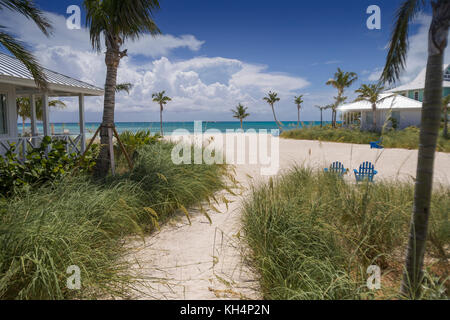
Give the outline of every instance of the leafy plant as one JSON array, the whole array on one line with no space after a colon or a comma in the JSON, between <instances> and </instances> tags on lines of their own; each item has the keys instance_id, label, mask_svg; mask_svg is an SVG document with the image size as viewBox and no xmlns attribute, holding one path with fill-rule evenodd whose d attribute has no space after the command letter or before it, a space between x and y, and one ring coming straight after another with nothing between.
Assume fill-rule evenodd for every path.
<instances>
[{"instance_id":1,"label":"leafy plant","mask_svg":"<svg viewBox=\"0 0 450 320\"><path fill-rule=\"evenodd\" d=\"M150 130L140 130L136 132L129 131L125 131L119 134L119 137L128 155L134 159L136 159L137 155L137 150L144 146L156 143L161 137L159 134L152 135ZM119 145L116 143L114 147L116 156L118 161L124 158L123 152Z\"/></svg>"},{"instance_id":2,"label":"leafy plant","mask_svg":"<svg viewBox=\"0 0 450 320\"><path fill-rule=\"evenodd\" d=\"M11 144L9 149L4 156L0 156L0 195L9 196L18 192L27 190L50 181L56 180L64 176L77 165L80 156L75 153L68 153L66 149L67 142L59 139L52 140L49 136L44 137L40 146L32 149L27 153L25 161L20 161L19 157L19 153L15 144ZM82 163L80 163L81 171L89 171L95 163L92 156L88 153L85 157Z\"/></svg>"}]
</instances>

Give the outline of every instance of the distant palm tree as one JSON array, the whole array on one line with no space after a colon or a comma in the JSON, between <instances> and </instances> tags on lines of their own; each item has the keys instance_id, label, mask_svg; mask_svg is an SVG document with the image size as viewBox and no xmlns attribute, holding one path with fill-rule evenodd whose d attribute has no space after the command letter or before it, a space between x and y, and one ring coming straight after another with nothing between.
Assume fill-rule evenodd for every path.
<instances>
[{"instance_id":1,"label":"distant palm tree","mask_svg":"<svg viewBox=\"0 0 450 320\"><path fill-rule=\"evenodd\" d=\"M102 49L101 41L105 41L106 52L105 53L106 75L103 116L100 134L101 146L95 169L96 176L103 177L107 174L111 164L110 159L109 132L108 128L114 125L115 96L117 81L117 72L121 59L127 55L127 50L123 50L122 45L128 40L134 40L147 33L154 35L159 34L160 31L153 20L153 12L159 8L159 0L84 0L84 6L86 10L86 23L89 28L92 47L99 53Z\"/></svg>"},{"instance_id":2,"label":"distant palm tree","mask_svg":"<svg viewBox=\"0 0 450 320\"><path fill-rule=\"evenodd\" d=\"M165 91L160 91L162 92L154 93L152 95L153 101L159 103L160 107L160 128L161 136L163 136L163 124L162 115L164 107L163 106L168 103L167 102L171 101L171 98L167 96L165 96Z\"/></svg>"},{"instance_id":3,"label":"distant palm tree","mask_svg":"<svg viewBox=\"0 0 450 320\"><path fill-rule=\"evenodd\" d=\"M359 94L355 101L365 101L370 103L372 108L373 116L373 130L375 131L377 128L377 119L376 115L377 105L382 102L386 99L392 97L392 95L382 97L381 95L384 91L385 87L379 83L377 84L372 84L368 85L364 84L358 89L355 92Z\"/></svg>"},{"instance_id":4,"label":"distant palm tree","mask_svg":"<svg viewBox=\"0 0 450 320\"><path fill-rule=\"evenodd\" d=\"M274 104L279 101L280 101L280 98L279 98L277 93L269 91L268 96L263 98L263 100L264 100L271 106L274 118L275 121L280 131L282 130L282 127L281 127L283 124L277 120L276 115L274 109Z\"/></svg>"},{"instance_id":5,"label":"distant palm tree","mask_svg":"<svg viewBox=\"0 0 450 320\"><path fill-rule=\"evenodd\" d=\"M243 120L249 116L250 114L246 112L248 108L243 106L241 103L239 103L235 110L231 110L233 114L233 117L240 120L241 129L243 129Z\"/></svg>"},{"instance_id":6,"label":"distant palm tree","mask_svg":"<svg viewBox=\"0 0 450 320\"><path fill-rule=\"evenodd\" d=\"M5 27L0 25L0 44L2 45L12 54L25 65L32 75L38 88L45 89L47 86L47 80L42 68L39 64L36 59L25 47L22 42L18 41L10 34L5 31ZM7 9L17 12L23 15L34 22L43 33L47 36L49 36L52 28L49 21L44 16L41 10L37 8L33 2L28 0L0 0L0 11L6 8Z\"/></svg>"},{"instance_id":7,"label":"distant palm tree","mask_svg":"<svg viewBox=\"0 0 450 320\"><path fill-rule=\"evenodd\" d=\"M334 78L327 81L325 85L330 85L338 90L338 96L334 98L336 99L335 103L332 107L332 126L336 128L336 122L337 114L336 110L339 105L345 100L343 95L345 89L351 86L358 78L356 73L352 72L344 72L339 67L337 71L334 75Z\"/></svg>"},{"instance_id":8,"label":"distant palm tree","mask_svg":"<svg viewBox=\"0 0 450 320\"><path fill-rule=\"evenodd\" d=\"M22 121L22 133L25 134L25 123L26 119L31 119L31 108L30 99L26 97L20 97L16 99L17 109L17 115L21 117ZM43 119L43 107L42 98L38 98L36 101L36 119L42 121ZM50 108L51 107L65 108L66 104L60 100L50 100L48 104Z\"/></svg>"},{"instance_id":9,"label":"distant palm tree","mask_svg":"<svg viewBox=\"0 0 450 320\"><path fill-rule=\"evenodd\" d=\"M320 106L318 105L314 106L320 110L320 126L322 129L323 125L323 111L328 109L332 108L332 105Z\"/></svg>"},{"instance_id":10,"label":"distant palm tree","mask_svg":"<svg viewBox=\"0 0 450 320\"><path fill-rule=\"evenodd\" d=\"M303 95L301 95L297 97L294 97L294 103L297 105L298 115L297 128L299 128L300 122L300 110L304 101L303 100Z\"/></svg>"},{"instance_id":11,"label":"distant palm tree","mask_svg":"<svg viewBox=\"0 0 450 320\"><path fill-rule=\"evenodd\" d=\"M392 34L385 66L380 81L394 83L399 79L400 73L404 68L408 49L408 36L409 26L418 13L424 10L426 3L430 3L432 7L432 19L428 35L428 58L422 112L415 191L412 219L405 265L405 269L401 289L402 294L414 298L420 297L421 287L423 279L423 265L428 228L428 222L431 209L431 203L433 180L434 161L440 125L443 85L443 65L450 24L450 0L427 1L423 0L407 0L402 3L396 15L396 21Z\"/></svg>"},{"instance_id":12,"label":"distant palm tree","mask_svg":"<svg viewBox=\"0 0 450 320\"><path fill-rule=\"evenodd\" d=\"M116 84L115 91L117 93L123 92L127 92L129 94L133 86L131 83L119 83L121 84Z\"/></svg>"},{"instance_id":13,"label":"distant palm tree","mask_svg":"<svg viewBox=\"0 0 450 320\"><path fill-rule=\"evenodd\" d=\"M448 138L448 106L450 103L450 95L447 95L447 96L443 98L443 105L444 123L443 136L446 138Z\"/></svg>"}]
</instances>

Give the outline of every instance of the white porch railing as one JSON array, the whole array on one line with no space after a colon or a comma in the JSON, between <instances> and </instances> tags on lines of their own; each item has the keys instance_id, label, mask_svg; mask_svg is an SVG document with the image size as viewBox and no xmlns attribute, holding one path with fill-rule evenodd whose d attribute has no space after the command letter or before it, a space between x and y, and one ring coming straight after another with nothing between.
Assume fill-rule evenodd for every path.
<instances>
[{"instance_id":1,"label":"white porch railing","mask_svg":"<svg viewBox=\"0 0 450 320\"><path fill-rule=\"evenodd\" d=\"M26 137L4 138L0 138L0 155L4 155L10 149L10 145L13 144L15 145L15 152L18 156L21 161L26 161L26 156L32 149L40 146L44 137L45 136L35 136L33 137ZM69 153L75 153L80 154L85 150L82 150L82 134L76 135L66 135L55 135L51 136L52 140L56 139L66 141L66 151Z\"/></svg>"}]
</instances>

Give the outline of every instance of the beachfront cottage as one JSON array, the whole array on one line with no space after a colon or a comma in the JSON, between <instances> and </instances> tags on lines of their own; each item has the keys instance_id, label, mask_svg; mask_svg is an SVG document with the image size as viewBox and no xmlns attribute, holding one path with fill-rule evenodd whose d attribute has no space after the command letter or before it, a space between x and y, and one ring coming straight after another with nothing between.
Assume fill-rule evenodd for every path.
<instances>
[{"instance_id":1,"label":"beachfront cottage","mask_svg":"<svg viewBox=\"0 0 450 320\"><path fill-rule=\"evenodd\" d=\"M37 146L42 140L43 136L51 136L49 117L49 109L48 105L49 97L78 97L79 103L79 124L80 130L79 134L58 134L58 137L67 141L71 152L84 152L85 146L84 96L102 96L104 93L103 89L47 69L43 69L48 81L48 89L45 93L38 89L31 74L19 60L6 54L0 53L0 154L3 154L9 147L9 143L15 143L19 150L27 150L31 146ZM17 121L18 119L16 101L17 97L29 97L31 104L31 136L27 136L23 137L19 135ZM36 114L36 100L39 96L42 100L42 108L43 132L38 132Z\"/></svg>"},{"instance_id":2,"label":"beachfront cottage","mask_svg":"<svg viewBox=\"0 0 450 320\"><path fill-rule=\"evenodd\" d=\"M344 126L355 123L356 117L359 113L360 127L364 130L368 130L373 128L373 117L376 117L378 130L384 125L388 127L396 126L399 130L411 126L415 126L419 127L421 122L421 113L425 83L426 69L424 69L413 81L407 84L389 90L383 95L390 97L377 105L377 110L374 115L371 104L364 101L356 102L342 105L338 109L341 114ZM450 65L444 65L443 94L444 97L450 94Z\"/></svg>"}]
</instances>

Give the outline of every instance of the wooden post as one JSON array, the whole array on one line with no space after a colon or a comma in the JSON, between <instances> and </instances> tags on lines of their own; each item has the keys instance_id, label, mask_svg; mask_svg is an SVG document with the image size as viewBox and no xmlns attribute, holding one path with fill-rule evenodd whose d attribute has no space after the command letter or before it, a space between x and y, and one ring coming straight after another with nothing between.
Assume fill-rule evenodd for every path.
<instances>
[{"instance_id":1,"label":"wooden post","mask_svg":"<svg viewBox=\"0 0 450 320\"><path fill-rule=\"evenodd\" d=\"M79 123L81 139L81 147L80 149L82 154L86 150L86 146L85 127L85 116L84 112L85 107L84 100L84 94L80 94L79 97Z\"/></svg>"},{"instance_id":2,"label":"wooden post","mask_svg":"<svg viewBox=\"0 0 450 320\"><path fill-rule=\"evenodd\" d=\"M37 123L36 108L36 98L34 94L31 94L29 98L30 102L31 112L31 131L32 137L34 137L38 135Z\"/></svg>"},{"instance_id":3,"label":"wooden post","mask_svg":"<svg viewBox=\"0 0 450 320\"><path fill-rule=\"evenodd\" d=\"M116 130L114 126L113 129L113 130L119 145L127 160L130 169L131 171L133 169L133 165L131 160L125 148L120 139L119 135Z\"/></svg>"},{"instance_id":4,"label":"wooden post","mask_svg":"<svg viewBox=\"0 0 450 320\"><path fill-rule=\"evenodd\" d=\"M48 94L49 93L45 92L42 97L42 102L43 122L43 130L44 136L48 136L50 135L49 116L48 95Z\"/></svg>"},{"instance_id":5,"label":"wooden post","mask_svg":"<svg viewBox=\"0 0 450 320\"><path fill-rule=\"evenodd\" d=\"M108 133L109 145L110 161L111 169L111 173L114 177L115 173L115 167L114 156L113 137L113 131L111 127L108 127Z\"/></svg>"}]
</instances>

